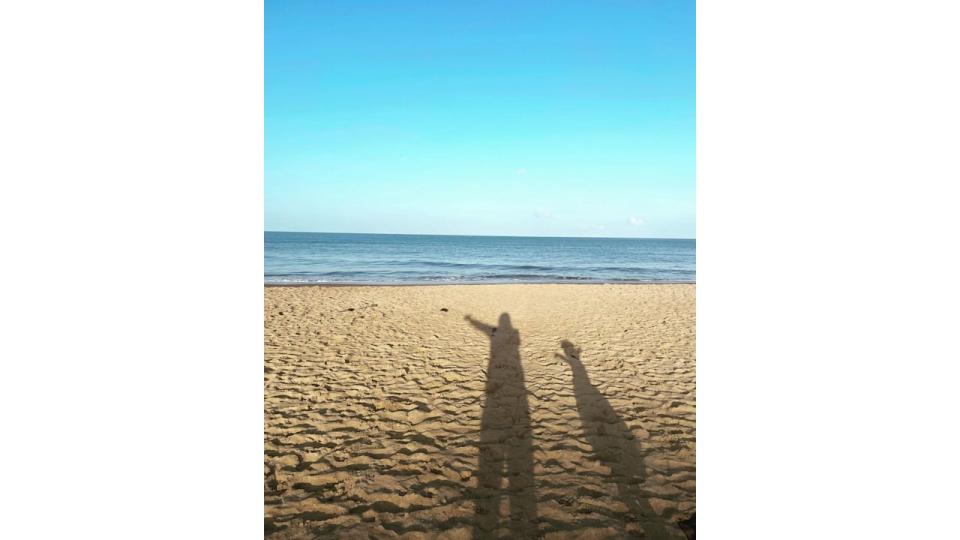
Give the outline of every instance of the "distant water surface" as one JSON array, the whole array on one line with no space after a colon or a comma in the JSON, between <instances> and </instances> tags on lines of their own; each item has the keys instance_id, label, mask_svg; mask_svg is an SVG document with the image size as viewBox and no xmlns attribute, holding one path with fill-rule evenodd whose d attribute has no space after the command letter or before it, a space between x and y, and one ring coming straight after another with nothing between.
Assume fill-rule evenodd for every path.
<instances>
[{"instance_id":1,"label":"distant water surface","mask_svg":"<svg viewBox=\"0 0 960 540\"><path fill-rule=\"evenodd\" d=\"M265 232L264 278L266 283L370 283L383 284L486 283L695 282L695 239L643 239L463 236Z\"/></svg>"}]
</instances>

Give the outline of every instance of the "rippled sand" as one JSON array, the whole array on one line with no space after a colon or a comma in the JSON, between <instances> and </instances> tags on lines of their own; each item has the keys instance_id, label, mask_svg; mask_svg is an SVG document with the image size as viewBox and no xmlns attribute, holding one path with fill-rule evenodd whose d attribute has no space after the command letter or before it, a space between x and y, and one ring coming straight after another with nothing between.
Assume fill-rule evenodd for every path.
<instances>
[{"instance_id":1,"label":"rippled sand","mask_svg":"<svg viewBox=\"0 0 960 540\"><path fill-rule=\"evenodd\" d=\"M695 285L462 285L410 287L265 287L265 531L270 538L686 538L678 524L695 512Z\"/></svg>"}]
</instances>

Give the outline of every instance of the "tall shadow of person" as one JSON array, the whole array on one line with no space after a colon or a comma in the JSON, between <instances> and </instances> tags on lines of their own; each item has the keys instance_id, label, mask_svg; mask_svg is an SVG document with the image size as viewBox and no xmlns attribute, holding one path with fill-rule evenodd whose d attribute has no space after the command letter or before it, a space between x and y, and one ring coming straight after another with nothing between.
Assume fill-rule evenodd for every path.
<instances>
[{"instance_id":1,"label":"tall shadow of person","mask_svg":"<svg viewBox=\"0 0 960 540\"><path fill-rule=\"evenodd\" d=\"M529 408L519 350L520 341L519 332L512 327L509 314L503 312L496 327L482 323L467 315L465 319L490 338L490 351L480 433L474 527L474 538L487 538L499 534L497 530L504 527L509 528L509 538L532 538L536 536L536 502L533 477L532 437ZM509 517L500 517L501 501L505 498L509 501Z\"/></svg>"},{"instance_id":2,"label":"tall shadow of person","mask_svg":"<svg viewBox=\"0 0 960 540\"><path fill-rule=\"evenodd\" d=\"M598 460L610 469L609 481L616 485L617 496L630 511L629 521L637 521L647 539L669 539L686 540L687 536L673 524L664 520L657 515L639 491L646 476L642 455L631 431L621 417L617 414L604 395L594 387L581 360L581 349L565 339L561 344L565 354L555 355L568 363L572 370L576 403L583 427L584 433Z\"/></svg>"}]
</instances>

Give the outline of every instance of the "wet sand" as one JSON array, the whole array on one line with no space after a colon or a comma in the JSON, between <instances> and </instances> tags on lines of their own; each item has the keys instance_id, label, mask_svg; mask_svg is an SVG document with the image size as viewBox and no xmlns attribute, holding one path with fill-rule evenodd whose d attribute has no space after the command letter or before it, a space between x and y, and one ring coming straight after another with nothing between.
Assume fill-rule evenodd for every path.
<instances>
[{"instance_id":1,"label":"wet sand","mask_svg":"<svg viewBox=\"0 0 960 540\"><path fill-rule=\"evenodd\" d=\"M373 287L265 287L265 531L270 538L687 538L677 524L695 513L695 285L572 285L567 284Z\"/></svg>"}]
</instances>

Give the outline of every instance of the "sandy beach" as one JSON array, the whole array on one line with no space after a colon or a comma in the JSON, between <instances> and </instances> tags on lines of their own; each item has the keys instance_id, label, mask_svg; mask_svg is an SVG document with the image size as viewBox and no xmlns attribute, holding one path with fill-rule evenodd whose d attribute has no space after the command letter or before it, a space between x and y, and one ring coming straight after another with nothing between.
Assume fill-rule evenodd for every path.
<instances>
[{"instance_id":1,"label":"sandy beach","mask_svg":"<svg viewBox=\"0 0 960 540\"><path fill-rule=\"evenodd\" d=\"M608 285L534 285L526 284L377 287L265 287L264 462L265 532L270 538L687 538L678 523L695 513L695 284Z\"/></svg>"}]
</instances>

